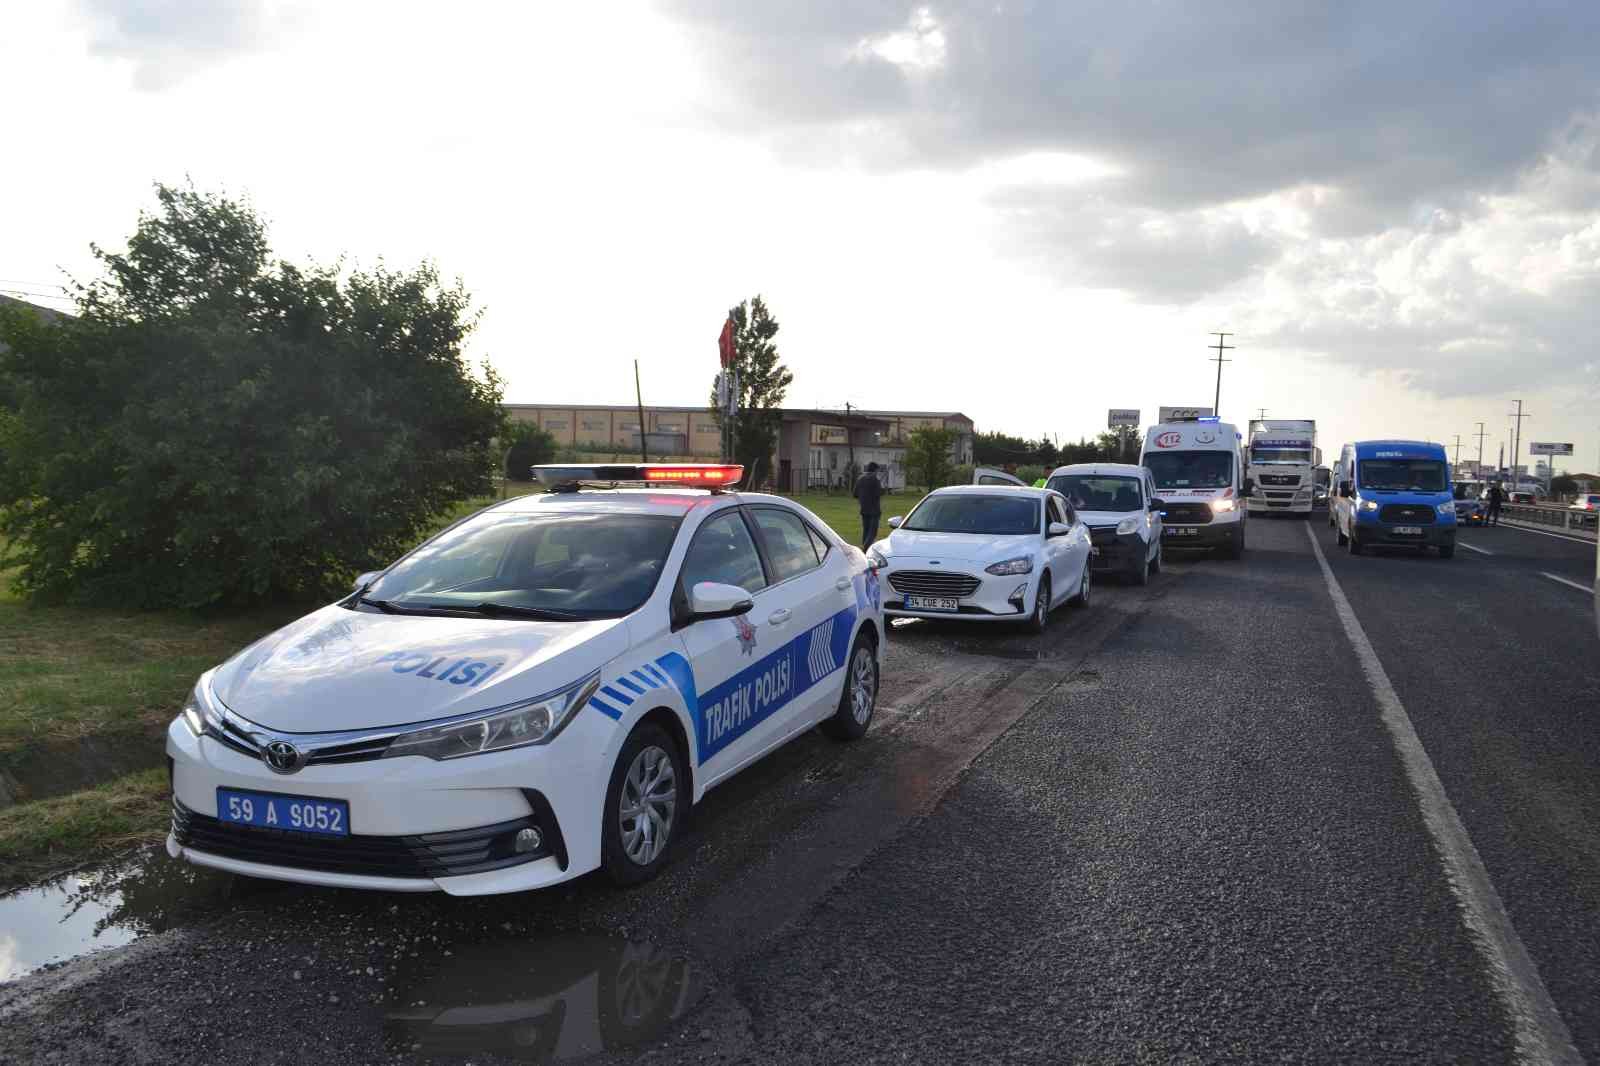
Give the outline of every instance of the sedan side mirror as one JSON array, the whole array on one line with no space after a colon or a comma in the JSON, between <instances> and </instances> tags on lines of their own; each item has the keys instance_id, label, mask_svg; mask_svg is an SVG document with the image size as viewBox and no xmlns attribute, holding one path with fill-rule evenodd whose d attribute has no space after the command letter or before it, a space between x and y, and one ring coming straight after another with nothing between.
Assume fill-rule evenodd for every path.
<instances>
[{"instance_id":1,"label":"sedan side mirror","mask_svg":"<svg viewBox=\"0 0 1600 1066\"><path fill-rule=\"evenodd\" d=\"M692 621L734 617L746 614L753 609L753 601L749 592L738 586L708 581L697 583L690 594Z\"/></svg>"},{"instance_id":2,"label":"sedan side mirror","mask_svg":"<svg viewBox=\"0 0 1600 1066\"><path fill-rule=\"evenodd\" d=\"M1155 513L1165 506L1165 501L1159 498L1153 498L1149 501L1148 510Z\"/></svg>"},{"instance_id":3,"label":"sedan side mirror","mask_svg":"<svg viewBox=\"0 0 1600 1066\"><path fill-rule=\"evenodd\" d=\"M1348 480L1344 480L1339 483L1338 490L1338 495L1342 498L1349 498L1351 495L1351 484Z\"/></svg>"},{"instance_id":4,"label":"sedan side mirror","mask_svg":"<svg viewBox=\"0 0 1600 1066\"><path fill-rule=\"evenodd\" d=\"M887 521L887 525L892 529L899 528L904 520L904 516L892 516Z\"/></svg>"},{"instance_id":5,"label":"sedan side mirror","mask_svg":"<svg viewBox=\"0 0 1600 1066\"><path fill-rule=\"evenodd\" d=\"M384 572L380 571L370 571L358 575L355 579L352 588L357 591L364 589L375 581Z\"/></svg>"},{"instance_id":6,"label":"sedan side mirror","mask_svg":"<svg viewBox=\"0 0 1600 1066\"><path fill-rule=\"evenodd\" d=\"M1059 522L1051 522L1047 528L1047 537L1052 538L1067 535L1071 530L1071 526L1065 523Z\"/></svg>"}]
</instances>

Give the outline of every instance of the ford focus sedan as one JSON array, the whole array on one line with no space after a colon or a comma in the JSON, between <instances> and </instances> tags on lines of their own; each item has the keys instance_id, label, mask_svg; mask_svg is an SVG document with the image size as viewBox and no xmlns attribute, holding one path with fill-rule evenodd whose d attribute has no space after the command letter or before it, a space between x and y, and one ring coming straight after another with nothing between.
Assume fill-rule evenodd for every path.
<instances>
[{"instance_id":1,"label":"ford focus sedan","mask_svg":"<svg viewBox=\"0 0 1600 1066\"><path fill-rule=\"evenodd\" d=\"M890 518L891 535L873 545L868 554L885 582L884 614L898 617L953 618L965 621L1024 622L1037 632L1045 629L1050 611L1069 601L1085 607L1091 599L1090 532L1061 494L1042 488L975 485L942 488L926 496L908 516Z\"/></svg>"},{"instance_id":2,"label":"ford focus sedan","mask_svg":"<svg viewBox=\"0 0 1600 1066\"><path fill-rule=\"evenodd\" d=\"M803 507L778 497L716 491L738 480L739 467L537 467L550 492L499 503L446 529L381 573L362 576L353 594L284 627L203 675L167 735L175 801L168 853L194 863L246 875L333 886L475 895L542 887L600 868L623 885L645 880L661 869L692 805L715 785L816 725L842 741L863 736L874 713L883 633L877 575L864 556ZM641 489L609 487L624 480L644 482Z\"/></svg>"}]
</instances>

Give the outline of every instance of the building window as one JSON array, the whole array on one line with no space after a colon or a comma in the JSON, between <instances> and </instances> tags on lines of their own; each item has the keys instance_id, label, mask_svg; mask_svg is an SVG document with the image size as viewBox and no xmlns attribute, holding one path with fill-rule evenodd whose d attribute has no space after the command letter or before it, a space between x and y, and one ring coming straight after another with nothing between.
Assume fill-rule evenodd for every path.
<instances>
[{"instance_id":1,"label":"building window","mask_svg":"<svg viewBox=\"0 0 1600 1066\"><path fill-rule=\"evenodd\" d=\"M586 419L582 421L582 428L587 431L605 430L607 427L607 422L602 420L592 420Z\"/></svg>"},{"instance_id":2,"label":"building window","mask_svg":"<svg viewBox=\"0 0 1600 1066\"><path fill-rule=\"evenodd\" d=\"M544 423L546 429L551 430L565 430L568 424L566 420L549 420Z\"/></svg>"},{"instance_id":3,"label":"building window","mask_svg":"<svg viewBox=\"0 0 1600 1066\"><path fill-rule=\"evenodd\" d=\"M638 431L640 427L638 422L623 421L618 423L618 429L625 431Z\"/></svg>"},{"instance_id":4,"label":"building window","mask_svg":"<svg viewBox=\"0 0 1600 1066\"><path fill-rule=\"evenodd\" d=\"M674 422L666 422L658 421L657 426L657 430L661 432L680 432L682 429L682 424Z\"/></svg>"},{"instance_id":5,"label":"building window","mask_svg":"<svg viewBox=\"0 0 1600 1066\"><path fill-rule=\"evenodd\" d=\"M714 423L700 423L695 425L695 432L699 434L716 434L720 433L720 427Z\"/></svg>"}]
</instances>

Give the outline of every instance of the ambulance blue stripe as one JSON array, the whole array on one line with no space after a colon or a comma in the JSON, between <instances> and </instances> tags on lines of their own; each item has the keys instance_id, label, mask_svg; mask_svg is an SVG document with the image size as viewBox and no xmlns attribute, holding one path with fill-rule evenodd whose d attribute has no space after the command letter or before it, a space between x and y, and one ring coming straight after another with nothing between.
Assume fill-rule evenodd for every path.
<instances>
[{"instance_id":1,"label":"ambulance blue stripe","mask_svg":"<svg viewBox=\"0 0 1600 1066\"><path fill-rule=\"evenodd\" d=\"M659 688L661 684L642 670L633 670L630 675L636 678L651 689Z\"/></svg>"},{"instance_id":2,"label":"ambulance blue stripe","mask_svg":"<svg viewBox=\"0 0 1600 1066\"><path fill-rule=\"evenodd\" d=\"M621 721L622 712L606 704L597 697L591 697L588 704L613 720Z\"/></svg>"},{"instance_id":3,"label":"ambulance blue stripe","mask_svg":"<svg viewBox=\"0 0 1600 1066\"><path fill-rule=\"evenodd\" d=\"M600 691L609 698L621 704L625 707L634 702L634 697L630 696L625 693L619 691L609 685L601 687Z\"/></svg>"},{"instance_id":4,"label":"ambulance blue stripe","mask_svg":"<svg viewBox=\"0 0 1600 1066\"><path fill-rule=\"evenodd\" d=\"M619 677L616 682L637 695L644 695L645 689L629 679L624 677Z\"/></svg>"}]
</instances>

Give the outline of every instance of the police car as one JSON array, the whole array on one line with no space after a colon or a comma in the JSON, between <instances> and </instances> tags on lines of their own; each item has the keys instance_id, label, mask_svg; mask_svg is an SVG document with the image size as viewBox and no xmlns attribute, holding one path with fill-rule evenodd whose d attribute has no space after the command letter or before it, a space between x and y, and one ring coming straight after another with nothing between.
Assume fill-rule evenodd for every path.
<instances>
[{"instance_id":1,"label":"police car","mask_svg":"<svg viewBox=\"0 0 1600 1066\"><path fill-rule=\"evenodd\" d=\"M202 675L167 736L175 801L168 853L194 863L247 875L332 886L477 895L549 886L600 867L617 883L641 882L660 870L691 806L709 789L815 725L840 741L863 736L874 714L884 633L877 571L810 511L781 497L721 491L739 481L741 467L656 465L535 468L549 492L498 503L444 530L381 573L362 575L353 594L284 627Z\"/></svg>"}]
</instances>

